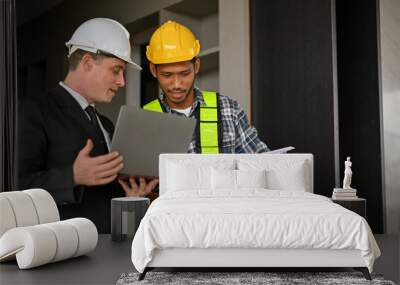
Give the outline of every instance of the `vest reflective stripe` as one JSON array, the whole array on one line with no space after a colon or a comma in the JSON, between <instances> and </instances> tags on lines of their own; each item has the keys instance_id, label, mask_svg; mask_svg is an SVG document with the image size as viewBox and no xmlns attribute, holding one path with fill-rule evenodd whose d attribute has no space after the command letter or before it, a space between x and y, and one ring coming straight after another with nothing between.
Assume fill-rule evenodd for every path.
<instances>
[{"instance_id":1,"label":"vest reflective stripe","mask_svg":"<svg viewBox=\"0 0 400 285\"><path fill-rule=\"evenodd\" d=\"M217 106L217 96L216 92L204 91L202 91L203 98L207 106L207 108L216 108Z\"/></svg>"},{"instance_id":2,"label":"vest reflective stripe","mask_svg":"<svg viewBox=\"0 0 400 285\"><path fill-rule=\"evenodd\" d=\"M158 99L154 100L143 106L143 109L151 111L158 112L162 113L163 111L162 107Z\"/></svg>"},{"instance_id":3,"label":"vest reflective stripe","mask_svg":"<svg viewBox=\"0 0 400 285\"><path fill-rule=\"evenodd\" d=\"M204 154L219 154L219 147L201 147L201 153Z\"/></svg>"},{"instance_id":4,"label":"vest reflective stripe","mask_svg":"<svg viewBox=\"0 0 400 285\"><path fill-rule=\"evenodd\" d=\"M203 107L204 108L200 108L200 118L202 122L217 122L218 120L218 115L217 108L213 108Z\"/></svg>"},{"instance_id":5,"label":"vest reflective stripe","mask_svg":"<svg viewBox=\"0 0 400 285\"><path fill-rule=\"evenodd\" d=\"M217 123L213 122L212 123L206 122L200 122L200 140L201 152L204 153L218 153L218 127Z\"/></svg>"},{"instance_id":6,"label":"vest reflective stripe","mask_svg":"<svg viewBox=\"0 0 400 285\"><path fill-rule=\"evenodd\" d=\"M203 98L205 102L205 106L200 106L199 111L199 142L200 152L204 154L215 154L219 153L219 145L218 118L218 114L217 93L208 91L202 91ZM151 111L159 112L163 112L163 109L159 100L156 99L143 106L143 109Z\"/></svg>"},{"instance_id":7,"label":"vest reflective stripe","mask_svg":"<svg viewBox=\"0 0 400 285\"><path fill-rule=\"evenodd\" d=\"M217 96L216 92L202 91L203 98L206 106L200 106L200 141L201 153L214 154L219 153L218 134L218 119L217 100Z\"/></svg>"}]
</instances>

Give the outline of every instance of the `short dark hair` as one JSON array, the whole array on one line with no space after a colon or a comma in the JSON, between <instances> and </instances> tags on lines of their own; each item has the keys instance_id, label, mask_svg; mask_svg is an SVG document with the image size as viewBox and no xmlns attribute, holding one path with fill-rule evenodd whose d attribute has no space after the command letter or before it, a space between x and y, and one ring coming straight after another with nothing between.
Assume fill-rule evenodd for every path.
<instances>
[{"instance_id":1,"label":"short dark hair","mask_svg":"<svg viewBox=\"0 0 400 285\"><path fill-rule=\"evenodd\" d=\"M78 49L72 53L69 57L68 59L69 65L69 70L72 71L76 70L80 62L85 54L90 54L95 61L100 61L106 56L102 54L98 54L94 53L79 49Z\"/></svg>"},{"instance_id":2,"label":"short dark hair","mask_svg":"<svg viewBox=\"0 0 400 285\"><path fill-rule=\"evenodd\" d=\"M188 61L192 62L194 65L198 57L194 57L190 60ZM154 64L154 65L157 69L157 66L160 64Z\"/></svg>"}]
</instances>

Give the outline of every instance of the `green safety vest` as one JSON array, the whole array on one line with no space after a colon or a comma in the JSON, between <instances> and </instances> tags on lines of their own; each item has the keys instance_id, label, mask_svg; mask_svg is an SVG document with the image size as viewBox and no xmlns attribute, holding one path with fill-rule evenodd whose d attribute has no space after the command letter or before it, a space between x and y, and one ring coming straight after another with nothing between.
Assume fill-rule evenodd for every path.
<instances>
[{"instance_id":1,"label":"green safety vest","mask_svg":"<svg viewBox=\"0 0 400 285\"><path fill-rule=\"evenodd\" d=\"M198 126L197 128L198 132L196 138L196 142L199 147L201 153L206 154L215 154L220 153L219 144L220 139L219 136L219 121L218 94L215 92L206 91L202 91L203 98L205 102L205 106L200 106L200 111L199 118L197 121ZM157 99L150 102L142 107L146 110L157 112L164 112L160 101L161 100Z\"/></svg>"}]
</instances>

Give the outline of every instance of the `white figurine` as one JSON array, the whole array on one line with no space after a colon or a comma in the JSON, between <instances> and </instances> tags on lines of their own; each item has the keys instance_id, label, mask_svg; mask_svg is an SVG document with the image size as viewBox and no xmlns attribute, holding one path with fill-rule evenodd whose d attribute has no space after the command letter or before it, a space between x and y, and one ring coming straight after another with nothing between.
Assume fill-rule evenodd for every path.
<instances>
[{"instance_id":1,"label":"white figurine","mask_svg":"<svg viewBox=\"0 0 400 285\"><path fill-rule=\"evenodd\" d=\"M350 161L350 157L347 157L347 159L345 162L344 180L343 181L343 189L352 189L351 185L352 175L352 169L351 171L352 162Z\"/></svg>"}]
</instances>

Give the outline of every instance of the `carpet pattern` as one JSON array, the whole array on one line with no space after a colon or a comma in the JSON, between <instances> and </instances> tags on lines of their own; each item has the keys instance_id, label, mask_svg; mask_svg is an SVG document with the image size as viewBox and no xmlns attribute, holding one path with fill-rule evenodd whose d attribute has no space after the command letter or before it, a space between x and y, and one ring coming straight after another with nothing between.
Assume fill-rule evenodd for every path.
<instances>
[{"instance_id":1,"label":"carpet pattern","mask_svg":"<svg viewBox=\"0 0 400 285\"><path fill-rule=\"evenodd\" d=\"M382 276L372 274L372 281L366 280L361 272L148 272L144 280L138 281L139 273L130 273L122 274L116 284L119 285L131 285L138 284L142 285L149 284L155 284L159 285L168 284L174 285L193 284L233 285L235 284L242 285L253 284L281 285L314 284L342 285L351 284L363 284L396 285L392 281L384 280Z\"/></svg>"}]
</instances>

